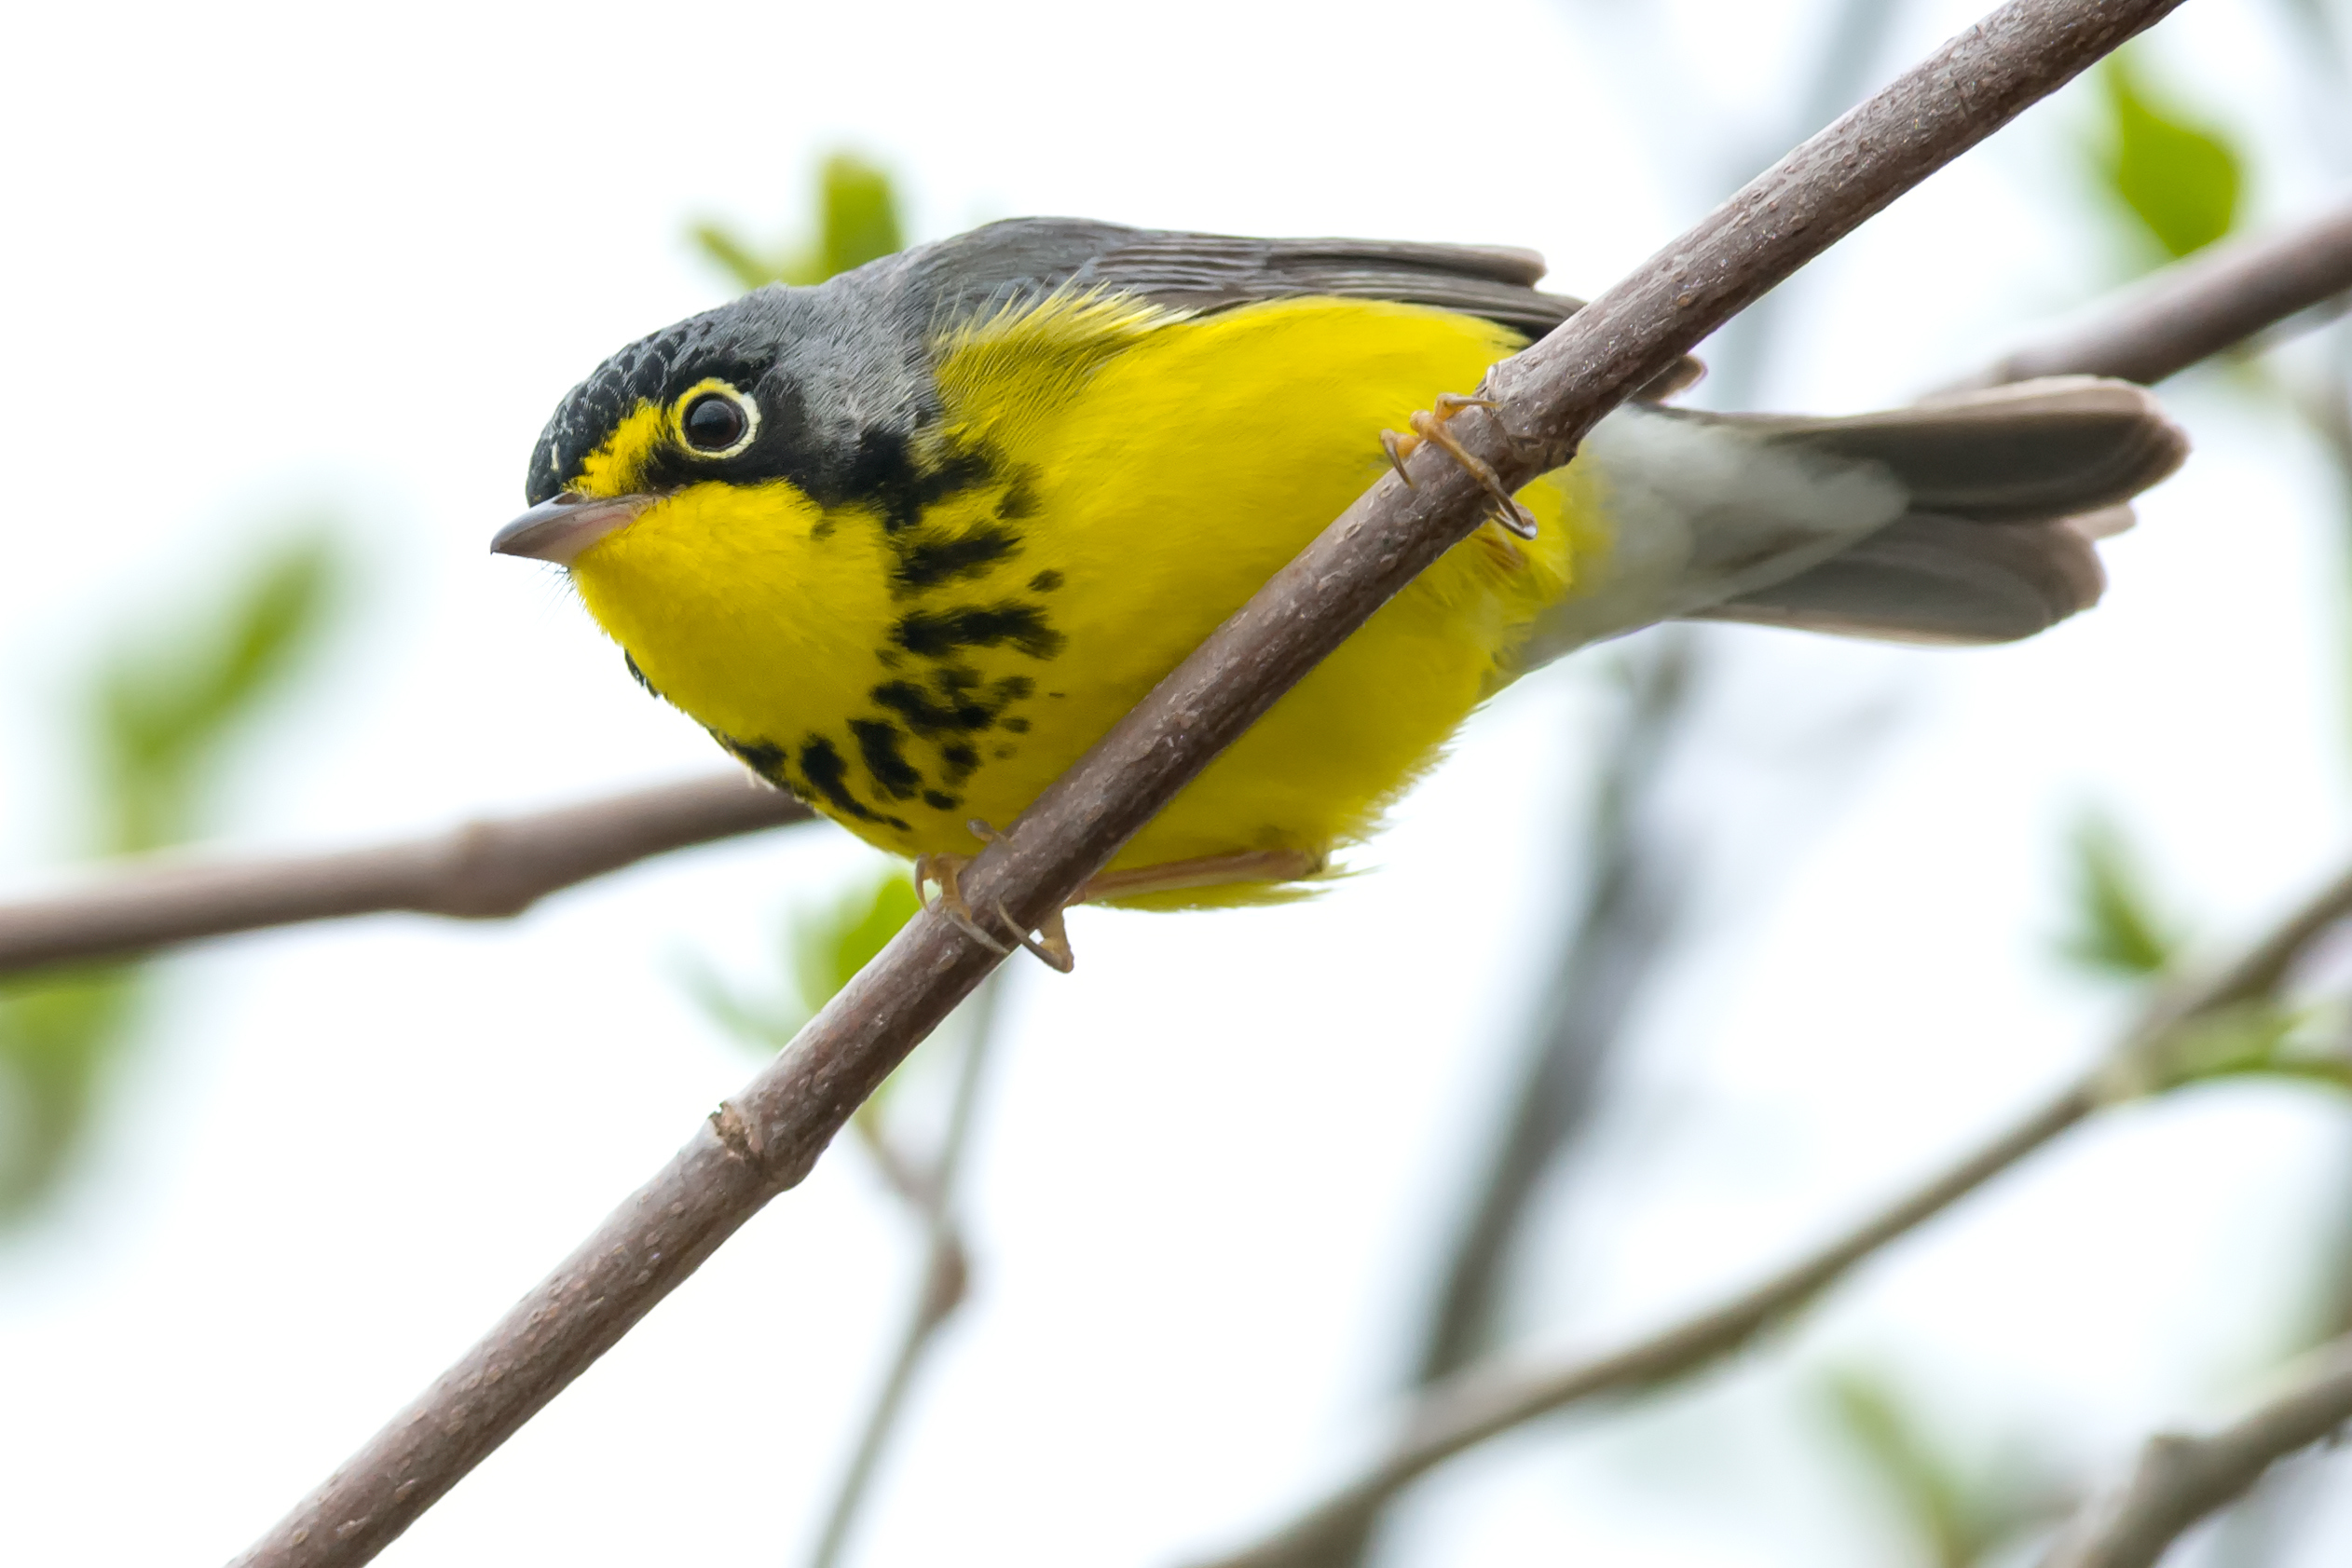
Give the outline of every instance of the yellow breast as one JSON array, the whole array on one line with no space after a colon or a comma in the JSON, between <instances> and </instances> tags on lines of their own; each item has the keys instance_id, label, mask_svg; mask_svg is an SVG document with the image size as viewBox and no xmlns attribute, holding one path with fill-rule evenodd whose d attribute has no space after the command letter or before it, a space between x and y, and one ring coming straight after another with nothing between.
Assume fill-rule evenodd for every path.
<instances>
[{"instance_id":1,"label":"yellow breast","mask_svg":"<svg viewBox=\"0 0 2352 1568\"><path fill-rule=\"evenodd\" d=\"M910 454L916 491L822 509L787 484L691 485L578 557L572 574L590 609L653 686L756 767L879 846L907 854L975 850L967 820L1007 821L1380 473L1379 436L1446 390L1467 390L1520 340L1486 321L1424 307L1326 298L1275 302L1196 319L1117 300L1062 297L963 329L936 347L946 420ZM1114 863L1128 867L1266 848L1320 852L1362 837L1480 699L1535 613L1565 590L1576 545L1591 543L1593 510L1573 466L1522 492L1540 525L1533 542L1484 527L1387 607L1176 799ZM1264 888L1187 894L1187 904L1265 896Z\"/></svg>"}]
</instances>

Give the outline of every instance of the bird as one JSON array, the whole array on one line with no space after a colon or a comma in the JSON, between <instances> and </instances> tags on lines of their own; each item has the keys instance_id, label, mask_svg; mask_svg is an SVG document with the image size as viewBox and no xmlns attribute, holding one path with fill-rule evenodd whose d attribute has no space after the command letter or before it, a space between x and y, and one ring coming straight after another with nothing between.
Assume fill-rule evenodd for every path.
<instances>
[{"instance_id":1,"label":"bird","mask_svg":"<svg viewBox=\"0 0 2352 1568\"><path fill-rule=\"evenodd\" d=\"M907 858L966 929L1068 959L1057 923L1033 934L961 905L956 870L1328 523L1425 439L1460 453L1444 422L1478 396L1487 371L1576 312L1581 301L1537 290L1545 264L1521 248L1342 239L1262 239L1032 217L901 251L813 286L770 285L642 338L608 359L563 399L530 454L525 511L495 535L493 551L558 564L637 682L681 710L751 770L881 849ZM1689 361L1597 423L1566 465L1535 479L1374 615L1142 827L1080 897L1163 909L1269 902L1311 893L1436 759L1465 717L1508 683L1575 648L1671 619L1724 620L1930 644L1996 644L2028 637L2096 603L2104 585L2095 542L2130 524L2129 500L2181 464L2187 440L2143 387L2085 376L2037 380L1849 416L1702 413L1668 402L1698 374Z\"/></svg>"}]
</instances>

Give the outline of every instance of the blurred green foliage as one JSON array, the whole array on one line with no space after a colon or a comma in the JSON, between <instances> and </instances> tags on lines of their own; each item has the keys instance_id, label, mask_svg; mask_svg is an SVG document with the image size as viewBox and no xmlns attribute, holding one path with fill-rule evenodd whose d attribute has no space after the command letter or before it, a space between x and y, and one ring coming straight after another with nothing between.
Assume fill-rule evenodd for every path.
<instances>
[{"instance_id":1,"label":"blurred green foliage","mask_svg":"<svg viewBox=\"0 0 2352 1568\"><path fill-rule=\"evenodd\" d=\"M2128 215L2140 239L2154 242L2153 263L2183 257L2229 234L2238 219L2243 181L2243 158L2221 130L2199 122L2189 111L2154 89L2138 71L2136 50L2111 55L2099 67L2105 111L2094 159L2104 188Z\"/></svg>"},{"instance_id":2,"label":"blurred green foliage","mask_svg":"<svg viewBox=\"0 0 2352 1568\"><path fill-rule=\"evenodd\" d=\"M904 243L896 197L888 172L855 154L839 151L824 159L818 170L817 211L812 236L764 248L714 221L697 225L690 236L704 255L746 292L775 282L810 285L900 250Z\"/></svg>"},{"instance_id":3,"label":"blurred green foliage","mask_svg":"<svg viewBox=\"0 0 2352 1568\"><path fill-rule=\"evenodd\" d=\"M2290 1007L2267 999L2258 999L2195 1019L2178 1029L2164 1043L2160 1060L2153 1064L2153 1089L2161 1090L2217 1079L2257 1075L2290 1079L2339 1090L2352 1090L2352 1058L2345 1050L2345 1022L2340 1007Z\"/></svg>"},{"instance_id":4,"label":"blurred green foliage","mask_svg":"<svg viewBox=\"0 0 2352 1568\"><path fill-rule=\"evenodd\" d=\"M2142 862L2110 818L2090 813L2078 824L2071 848L2073 878L2073 929L2060 939L2060 951L2072 961L2096 973L2137 980L2159 975L2173 962L2182 939L2173 921L2156 909Z\"/></svg>"},{"instance_id":5,"label":"blurred green foliage","mask_svg":"<svg viewBox=\"0 0 2352 1568\"><path fill-rule=\"evenodd\" d=\"M242 573L221 602L191 619L120 639L90 678L83 700L85 779L76 792L89 815L88 849L103 856L153 851L189 838L211 817L224 768L254 722L315 659L341 597L345 571L326 527L313 525L266 553ZM0 977L0 1224L27 1218L53 1192L88 1127L106 1072L135 1036L144 988L143 965L119 963Z\"/></svg>"},{"instance_id":6,"label":"blurred green foliage","mask_svg":"<svg viewBox=\"0 0 2352 1568\"><path fill-rule=\"evenodd\" d=\"M780 1048L868 961L877 955L921 907L915 886L905 867L890 866L855 883L830 905L794 915L785 924L780 967L787 981L783 994L761 998L744 995L705 967L692 966L684 975L690 992L723 1029L756 1048L770 1052Z\"/></svg>"},{"instance_id":7,"label":"blurred green foliage","mask_svg":"<svg viewBox=\"0 0 2352 1568\"><path fill-rule=\"evenodd\" d=\"M1829 1410L1849 1448L1917 1539L1922 1560L1937 1568L1977 1568L2027 1531L2057 1518L2066 1507L2068 1489L2053 1481L2053 1469L2044 1458L2009 1447L1986 1465L1965 1465L1928 1433L1927 1423L1887 1379L1876 1373L1851 1369L1832 1372L1826 1385Z\"/></svg>"}]
</instances>

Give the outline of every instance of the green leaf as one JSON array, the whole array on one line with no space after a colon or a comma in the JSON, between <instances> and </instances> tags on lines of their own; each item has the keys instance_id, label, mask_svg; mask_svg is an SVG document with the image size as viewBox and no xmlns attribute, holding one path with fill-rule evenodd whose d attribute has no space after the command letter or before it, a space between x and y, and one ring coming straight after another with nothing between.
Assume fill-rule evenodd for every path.
<instances>
[{"instance_id":1,"label":"green leaf","mask_svg":"<svg viewBox=\"0 0 2352 1568\"><path fill-rule=\"evenodd\" d=\"M707 222L693 226L689 233L693 242L745 293L781 280L790 263L759 253L745 241L717 223Z\"/></svg>"},{"instance_id":2,"label":"green leaf","mask_svg":"<svg viewBox=\"0 0 2352 1568\"><path fill-rule=\"evenodd\" d=\"M93 694L103 809L100 848L108 852L141 852L175 841L192 831L202 792L233 738L315 654L340 585L341 565L329 535L319 530L292 539L255 563L217 609L188 625L121 648L106 662Z\"/></svg>"},{"instance_id":3,"label":"green leaf","mask_svg":"<svg viewBox=\"0 0 2352 1568\"><path fill-rule=\"evenodd\" d=\"M838 152L826 157L818 169L817 210L810 238L765 248L712 221L694 225L688 236L703 254L745 292L776 282L810 285L899 251L904 243L896 192L886 170L850 152Z\"/></svg>"},{"instance_id":4,"label":"green leaf","mask_svg":"<svg viewBox=\"0 0 2352 1568\"><path fill-rule=\"evenodd\" d=\"M874 878L858 882L832 904L816 911L795 914L787 923L784 946L784 997L766 1001L745 995L702 963L690 961L679 975L690 995L719 1028L759 1050L777 1050L891 940L921 907L913 882L903 867L890 866Z\"/></svg>"},{"instance_id":5,"label":"green leaf","mask_svg":"<svg viewBox=\"0 0 2352 1568\"><path fill-rule=\"evenodd\" d=\"M895 866L868 885L852 892L824 916L799 922L792 937L793 975L802 1002L814 1013L847 985L850 979L880 952L921 907L911 877Z\"/></svg>"},{"instance_id":6,"label":"green leaf","mask_svg":"<svg viewBox=\"0 0 2352 1568\"><path fill-rule=\"evenodd\" d=\"M143 852L181 839L200 825L207 789L237 738L313 657L336 598L342 570L328 534L317 530L288 541L253 564L217 606L168 631L149 630L114 648L92 679L89 701L93 777L80 786L97 820L97 848L106 852ZM141 967L116 965L0 978L0 1221L22 1219L54 1189L85 1132L110 1068L130 1043L140 1017Z\"/></svg>"},{"instance_id":7,"label":"green leaf","mask_svg":"<svg viewBox=\"0 0 2352 1568\"><path fill-rule=\"evenodd\" d=\"M137 971L127 965L11 976L0 981L0 1222L21 1220L53 1189L88 1124L103 1075L129 1039L139 993Z\"/></svg>"},{"instance_id":8,"label":"green leaf","mask_svg":"<svg viewBox=\"0 0 2352 1568\"><path fill-rule=\"evenodd\" d=\"M2293 1007L2258 998L2186 1020L2161 1042L2152 1064L2152 1090L2159 1091L2231 1077L2269 1077L2342 1091L2352 1090L2352 1057L2345 1054L2345 1021L2340 1009Z\"/></svg>"},{"instance_id":9,"label":"green leaf","mask_svg":"<svg viewBox=\"0 0 2352 1568\"><path fill-rule=\"evenodd\" d=\"M2153 89L2137 72L2137 50L2111 55L2099 67L2107 111L2096 160L2107 190L2136 223L2137 228L2167 260L2184 257L2225 236L2238 220L2244 161L2222 130L2197 121L2187 109Z\"/></svg>"},{"instance_id":10,"label":"green leaf","mask_svg":"<svg viewBox=\"0 0 2352 1568\"><path fill-rule=\"evenodd\" d=\"M820 228L815 276L798 280L815 282L898 252L904 245L893 186L885 170L845 151L827 157L820 174Z\"/></svg>"},{"instance_id":11,"label":"green leaf","mask_svg":"<svg viewBox=\"0 0 2352 1568\"><path fill-rule=\"evenodd\" d=\"M2082 967L2102 974L2138 979L2159 974L2170 965L2182 939L2171 921L2158 912L2147 890L2147 879L2140 862L2113 821L2093 813L2083 818L2073 836L2074 929L2060 939L2061 953Z\"/></svg>"},{"instance_id":12,"label":"green leaf","mask_svg":"<svg viewBox=\"0 0 2352 1568\"><path fill-rule=\"evenodd\" d=\"M1896 1507L1923 1548L1921 1555L1937 1568L1977 1568L2015 1537L2066 1510L2069 1490L2023 1447L2004 1443L1998 1463L1964 1466L1930 1432L1928 1425L1885 1377L1847 1368L1830 1372L1826 1387L1829 1408L1853 1452Z\"/></svg>"}]
</instances>

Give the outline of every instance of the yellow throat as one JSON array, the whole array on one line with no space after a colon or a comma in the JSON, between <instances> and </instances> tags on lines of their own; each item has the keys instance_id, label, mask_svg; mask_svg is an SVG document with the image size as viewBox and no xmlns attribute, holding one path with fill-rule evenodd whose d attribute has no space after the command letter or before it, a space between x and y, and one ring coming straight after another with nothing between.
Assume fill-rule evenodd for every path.
<instances>
[{"instance_id":1,"label":"yellow throat","mask_svg":"<svg viewBox=\"0 0 2352 1568\"><path fill-rule=\"evenodd\" d=\"M788 482L693 484L676 490L571 563L585 605L650 683L754 768L876 845L901 854L975 852L969 820L1005 824L1378 475L1387 462L1376 438L1446 390L1466 390L1522 340L1488 321L1426 307L1311 296L1195 316L1115 297L1061 294L957 329L931 346L943 420L865 498L821 507ZM1385 607L1174 800L1113 863L1127 868L1263 849L1323 853L1363 837L1488 689L1516 638L1567 587L1572 558L1602 544L1592 485L1573 465L1521 492L1539 525L1533 541L1484 526ZM625 417L574 486L595 496L630 491L672 414L649 402ZM1279 896L1260 883L1137 900L1186 906Z\"/></svg>"}]
</instances>

